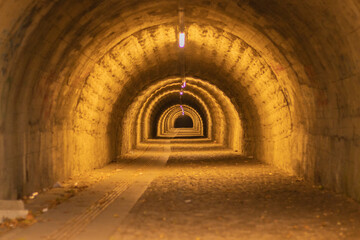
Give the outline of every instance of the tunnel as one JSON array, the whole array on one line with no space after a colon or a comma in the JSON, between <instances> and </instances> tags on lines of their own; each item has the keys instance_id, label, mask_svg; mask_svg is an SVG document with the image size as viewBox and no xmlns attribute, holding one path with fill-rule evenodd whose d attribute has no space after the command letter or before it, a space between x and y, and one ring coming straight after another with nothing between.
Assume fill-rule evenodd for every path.
<instances>
[{"instance_id":1,"label":"tunnel","mask_svg":"<svg viewBox=\"0 0 360 240\"><path fill-rule=\"evenodd\" d=\"M200 164L218 165L214 174L225 174L221 181L232 175L221 161L228 161L236 169L241 162L250 169L258 165L272 167L271 176L278 170L310 186L318 186L331 194L339 194L345 199L351 199L356 209L360 200L360 130L360 69L360 3L356 0L305 0L301 1L283 0L161 0L157 1L93 0L20 0L16 1L0 0L0 200L12 201L26 199L34 193L41 193L59 183L116 164L133 164L139 166L157 158L169 158L165 168L179 167L172 177ZM187 207L197 201L189 199L184 199ZM226 186L241 187L229 180ZM128 172L118 170L119 176L125 177ZM268 196L259 186L259 195ZM235 194L235 191L224 192L222 196ZM158 172L149 170L149 176Z\"/></svg>"},{"instance_id":2,"label":"tunnel","mask_svg":"<svg viewBox=\"0 0 360 240\"><path fill-rule=\"evenodd\" d=\"M174 127L177 128L192 128L193 126L193 121L190 116L185 115L184 116L180 116L175 119Z\"/></svg>"}]
</instances>

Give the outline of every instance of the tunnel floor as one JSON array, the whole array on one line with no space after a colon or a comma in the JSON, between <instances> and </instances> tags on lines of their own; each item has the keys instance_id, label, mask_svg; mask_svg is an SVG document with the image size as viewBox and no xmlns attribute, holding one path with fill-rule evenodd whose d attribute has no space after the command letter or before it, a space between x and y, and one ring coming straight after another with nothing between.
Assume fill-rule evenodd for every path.
<instances>
[{"instance_id":1,"label":"tunnel floor","mask_svg":"<svg viewBox=\"0 0 360 240\"><path fill-rule=\"evenodd\" d=\"M226 152L186 154L179 152L166 153L167 149L157 154L138 154L121 163L111 164L103 169L99 169L87 174L73 178L63 184L62 188L53 189L41 194L35 199L28 202L27 207L36 214L37 223L25 228L17 228L2 236L1 239L151 239L325 239L360 239L360 204L343 196L312 185L305 181L273 167L248 158ZM51 202L60 195L73 191L75 189L81 189L68 198L64 197L61 203L51 206ZM35 213L46 208L47 212L40 214Z\"/></svg>"}]
</instances>

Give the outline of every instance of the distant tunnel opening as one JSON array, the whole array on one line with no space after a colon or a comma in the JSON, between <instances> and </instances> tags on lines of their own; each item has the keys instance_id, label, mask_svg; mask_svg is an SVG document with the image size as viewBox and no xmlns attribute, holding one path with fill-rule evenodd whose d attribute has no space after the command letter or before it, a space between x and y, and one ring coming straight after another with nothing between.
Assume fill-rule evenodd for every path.
<instances>
[{"instance_id":1,"label":"distant tunnel opening","mask_svg":"<svg viewBox=\"0 0 360 240\"><path fill-rule=\"evenodd\" d=\"M183 115L179 116L175 121L174 126L176 128L193 128L193 122L191 118L189 116L185 115Z\"/></svg>"}]
</instances>

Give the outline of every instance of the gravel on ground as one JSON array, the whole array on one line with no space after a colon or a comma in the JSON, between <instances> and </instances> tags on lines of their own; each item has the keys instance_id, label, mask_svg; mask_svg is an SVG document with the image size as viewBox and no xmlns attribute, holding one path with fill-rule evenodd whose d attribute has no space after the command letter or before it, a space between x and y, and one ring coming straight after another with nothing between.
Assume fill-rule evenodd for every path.
<instances>
[{"instance_id":1,"label":"gravel on ground","mask_svg":"<svg viewBox=\"0 0 360 240\"><path fill-rule=\"evenodd\" d=\"M271 166L243 157L235 156L184 156L179 153L171 156L160 177L154 180L124 221L118 232L124 240L139 239L191 239L196 240L229 239L303 239L360 239L360 204L341 195L330 192L318 186L314 186L303 180Z\"/></svg>"}]
</instances>

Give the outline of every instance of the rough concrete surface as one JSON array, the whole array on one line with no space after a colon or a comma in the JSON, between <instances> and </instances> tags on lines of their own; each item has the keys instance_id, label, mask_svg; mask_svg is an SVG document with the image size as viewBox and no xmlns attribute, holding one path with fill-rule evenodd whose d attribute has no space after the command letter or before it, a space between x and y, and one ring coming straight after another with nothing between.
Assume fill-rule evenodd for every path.
<instances>
[{"instance_id":1,"label":"rough concrete surface","mask_svg":"<svg viewBox=\"0 0 360 240\"><path fill-rule=\"evenodd\" d=\"M34 211L42 204L42 208L49 207L48 212L36 216L37 222L27 227L17 228L0 237L3 239L120 239L124 240L131 239L191 239L195 240L206 239L325 239L329 240L342 239L360 239L360 204L348 198L325 189L321 186L314 186L300 178L290 175L279 169L242 156L238 154L209 151L204 153L184 154L180 152L172 153L166 166L155 160L162 158L164 162L169 157L160 153L142 154L134 161L126 163L112 164L105 168L90 172L85 179L80 177L69 180L89 186L56 206L48 207L50 202L41 200L46 196L51 196L51 190L45 193L40 193L36 204L27 206ZM97 179L94 183L91 179Z\"/></svg>"},{"instance_id":2,"label":"rough concrete surface","mask_svg":"<svg viewBox=\"0 0 360 240\"><path fill-rule=\"evenodd\" d=\"M28 212L24 207L24 205L23 201L19 200L0 200L0 223L5 219L24 218L27 216Z\"/></svg>"},{"instance_id":3,"label":"rough concrete surface","mask_svg":"<svg viewBox=\"0 0 360 240\"><path fill-rule=\"evenodd\" d=\"M318 239L360 239L360 205L352 200L330 192L318 186L313 186L303 180L294 176L290 176L279 169L237 156L218 157L202 156L200 160L192 156L184 157L181 153L170 157L167 167L161 176L155 179L124 221L118 231L117 239L191 239L195 240L206 239Z\"/></svg>"},{"instance_id":4,"label":"rough concrete surface","mask_svg":"<svg viewBox=\"0 0 360 240\"><path fill-rule=\"evenodd\" d=\"M183 100L200 129L214 145L231 149L273 165L312 182L360 200L360 48L360 2L356 0L180 0L115 0L0 0L0 199L14 200L49 187L55 183L103 166L131 151L139 149L153 140L157 129L164 130L171 125L177 113L167 111L181 103L179 97L180 85L184 77L189 80ZM180 7L184 9L185 48L181 51L178 44Z\"/></svg>"}]
</instances>

